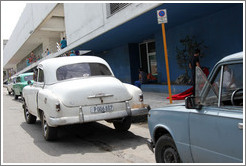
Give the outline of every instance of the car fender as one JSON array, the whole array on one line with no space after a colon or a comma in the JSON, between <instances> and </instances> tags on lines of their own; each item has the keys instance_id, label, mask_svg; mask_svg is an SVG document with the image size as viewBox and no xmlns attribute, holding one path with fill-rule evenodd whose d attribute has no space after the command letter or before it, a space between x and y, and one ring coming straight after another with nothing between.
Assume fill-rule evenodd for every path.
<instances>
[{"instance_id":1,"label":"car fender","mask_svg":"<svg viewBox=\"0 0 246 166\"><path fill-rule=\"evenodd\" d=\"M58 111L56 111L56 104L61 104L61 103L57 96L49 90L47 89L43 89L38 92L38 109L43 111L46 115L46 116L53 117L57 117L58 115Z\"/></svg>"},{"instance_id":2,"label":"car fender","mask_svg":"<svg viewBox=\"0 0 246 166\"><path fill-rule=\"evenodd\" d=\"M131 94L132 98L129 102L131 106L135 105L136 104L141 104L141 102L139 100L139 95L142 95L143 94L141 89L140 89L137 87L130 84L124 83L123 83L130 94Z\"/></svg>"}]
</instances>

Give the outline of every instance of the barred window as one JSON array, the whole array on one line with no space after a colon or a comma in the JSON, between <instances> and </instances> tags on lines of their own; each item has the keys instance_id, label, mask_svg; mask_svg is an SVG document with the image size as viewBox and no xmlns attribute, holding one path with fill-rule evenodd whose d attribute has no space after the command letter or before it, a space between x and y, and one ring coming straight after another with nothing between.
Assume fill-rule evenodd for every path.
<instances>
[{"instance_id":1,"label":"barred window","mask_svg":"<svg viewBox=\"0 0 246 166\"><path fill-rule=\"evenodd\" d=\"M111 3L107 4L109 12L108 11L108 16L110 16L118 12L127 6L131 4L129 3Z\"/></svg>"}]
</instances>

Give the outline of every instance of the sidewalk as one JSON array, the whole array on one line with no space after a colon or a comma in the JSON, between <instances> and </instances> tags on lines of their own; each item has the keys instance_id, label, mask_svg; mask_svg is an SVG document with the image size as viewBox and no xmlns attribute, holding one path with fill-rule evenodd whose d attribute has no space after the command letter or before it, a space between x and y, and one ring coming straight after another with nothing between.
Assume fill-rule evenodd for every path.
<instances>
[{"instance_id":1,"label":"sidewalk","mask_svg":"<svg viewBox=\"0 0 246 166\"><path fill-rule=\"evenodd\" d=\"M143 92L144 98L144 102L145 104L149 104L151 108L151 109L156 108L160 108L165 106L170 105L170 101L169 99L165 99L170 95L167 93L151 92L144 92L146 91ZM173 103L171 104L184 103L184 100L172 100ZM173 93L172 95L174 95Z\"/></svg>"},{"instance_id":2,"label":"sidewalk","mask_svg":"<svg viewBox=\"0 0 246 166\"><path fill-rule=\"evenodd\" d=\"M144 103L150 105L151 109L155 108L159 108L164 107L168 105L170 105L170 100L165 98L169 96L169 94L168 93L150 92L143 91L144 99ZM146 128L148 128L147 121L147 115L142 115L144 116L137 116L132 118L132 122L144 126ZM184 100L173 100L173 102L172 104L184 103ZM173 93L172 95L174 95Z\"/></svg>"}]
</instances>

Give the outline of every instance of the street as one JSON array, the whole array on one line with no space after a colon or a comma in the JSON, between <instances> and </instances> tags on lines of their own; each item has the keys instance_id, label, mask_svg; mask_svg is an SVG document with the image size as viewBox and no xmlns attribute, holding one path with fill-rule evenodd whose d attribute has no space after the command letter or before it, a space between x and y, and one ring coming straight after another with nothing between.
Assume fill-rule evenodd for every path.
<instances>
[{"instance_id":1,"label":"street","mask_svg":"<svg viewBox=\"0 0 246 166\"><path fill-rule=\"evenodd\" d=\"M36 123L31 125L26 123L24 118L21 98L15 101L13 96L7 94L6 88L3 88L3 108L2 112L3 120L3 131L2 135L3 143L3 163L155 163L155 158L153 153L148 148L146 144L146 139L150 138L147 122L146 118L136 118L129 131L127 132L117 132L114 128L113 124L102 121L77 125L64 126L59 128L58 133L58 140L51 142L45 141L42 135L40 119L38 119ZM149 92L145 99L153 104L154 107L165 105L168 103L168 99L160 103L160 96L155 96ZM162 96L163 100L166 96ZM158 98L159 100L154 100Z\"/></svg>"}]
</instances>

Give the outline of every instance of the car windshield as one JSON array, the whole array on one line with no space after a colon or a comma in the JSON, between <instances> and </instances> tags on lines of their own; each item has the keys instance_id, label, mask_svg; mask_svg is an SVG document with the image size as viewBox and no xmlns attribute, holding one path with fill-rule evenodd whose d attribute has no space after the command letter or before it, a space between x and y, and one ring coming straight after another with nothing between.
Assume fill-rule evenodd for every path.
<instances>
[{"instance_id":1,"label":"car windshield","mask_svg":"<svg viewBox=\"0 0 246 166\"><path fill-rule=\"evenodd\" d=\"M24 76L24 80L26 81L33 80L33 75L27 75L29 76Z\"/></svg>"},{"instance_id":2,"label":"car windshield","mask_svg":"<svg viewBox=\"0 0 246 166\"><path fill-rule=\"evenodd\" d=\"M58 68L56 73L57 79L58 80L64 80L72 78L84 77L93 76L100 76L104 75L108 76L112 76L112 74L108 68L108 67L103 64L97 63L79 63L75 64L72 64L64 66Z\"/></svg>"}]
</instances>

